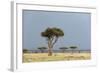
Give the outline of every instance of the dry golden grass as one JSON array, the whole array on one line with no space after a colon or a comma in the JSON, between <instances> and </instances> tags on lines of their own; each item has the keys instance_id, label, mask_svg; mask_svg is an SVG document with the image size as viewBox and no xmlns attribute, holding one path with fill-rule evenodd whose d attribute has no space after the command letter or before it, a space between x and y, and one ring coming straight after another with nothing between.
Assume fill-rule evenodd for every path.
<instances>
[{"instance_id":1,"label":"dry golden grass","mask_svg":"<svg viewBox=\"0 0 100 73\"><path fill-rule=\"evenodd\" d=\"M62 61L67 60L65 61L76 60L87 60L91 59L91 53L72 53L74 54L68 53L53 53L53 55L52 56L48 56L48 53L24 53L23 56L23 60L24 64L26 62L40 62L53 61Z\"/></svg>"}]
</instances>

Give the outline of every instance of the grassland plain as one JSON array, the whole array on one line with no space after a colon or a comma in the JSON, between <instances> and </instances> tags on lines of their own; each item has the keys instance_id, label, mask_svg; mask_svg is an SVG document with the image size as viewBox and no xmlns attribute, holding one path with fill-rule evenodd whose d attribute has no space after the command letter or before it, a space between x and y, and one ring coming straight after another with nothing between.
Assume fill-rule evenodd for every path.
<instances>
[{"instance_id":1,"label":"grassland plain","mask_svg":"<svg viewBox=\"0 0 100 73\"><path fill-rule=\"evenodd\" d=\"M52 56L48 56L48 53L23 53L23 63L34 62L42 62L55 61L64 61L77 60L87 60L91 59L91 53L53 53L53 55Z\"/></svg>"}]
</instances>

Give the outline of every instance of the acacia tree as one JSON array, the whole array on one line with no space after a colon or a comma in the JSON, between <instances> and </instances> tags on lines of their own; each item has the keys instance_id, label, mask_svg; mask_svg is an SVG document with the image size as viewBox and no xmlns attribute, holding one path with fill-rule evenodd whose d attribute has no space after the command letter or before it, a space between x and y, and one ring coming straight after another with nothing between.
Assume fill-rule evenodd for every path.
<instances>
[{"instance_id":1,"label":"acacia tree","mask_svg":"<svg viewBox=\"0 0 100 73\"><path fill-rule=\"evenodd\" d=\"M58 49L62 50L63 54L66 50L67 49L69 48L65 47L61 47Z\"/></svg>"},{"instance_id":2,"label":"acacia tree","mask_svg":"<svg viewBox=\"0 0 100 73\"><path fill-rule=\"evenodd\" d=\"M48 45L48 56L52 56L52 49L57 41L58 41L58 38L64 36L64 32L59 28L48 28L43 32L41 32L41 36L45 37L47 39Z\"/></svg>"},{"instance_id":3,"label":"acacia tree","mask_svg":"<svg viewBox=\"0 0 100 73\"><path fill-rule=\"evenodd\" d=\"M73 51L78 47L76 46L70 46L70 48L72 49L72 53L73 55Z\"/></svg>"},{"instance_id":4,"label":"acacia tree","mask_svg":"<svg viewBox=\"0 0 100 73\"><path fill-rule=\"evenodd\" d=\"M28 53L29 50L27 49L23 49L23 53Z\"/></svg>"},{"instance_id":5,"label":"acacia tree","mask_svg":"<svg viewBox=\"0 0 100 73\"><path fill-rule=\"evenodd\" d=\"M37 48L41 51L41 54L42 52L43 54L44 50L48 49L45 47L41 47Z\"/></svg>"}]
</instances>

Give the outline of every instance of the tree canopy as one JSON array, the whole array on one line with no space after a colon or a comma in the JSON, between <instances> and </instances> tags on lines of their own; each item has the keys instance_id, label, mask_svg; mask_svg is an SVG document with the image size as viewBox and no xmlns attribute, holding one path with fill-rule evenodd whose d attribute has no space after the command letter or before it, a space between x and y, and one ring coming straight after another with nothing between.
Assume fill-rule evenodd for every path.
<instances>
[{"instance_id":1,"label":"tree canopy","mask_svg":"<svg viewBox=\"0 0 100 73\"><path fill-rule=\"evenodd\" d=\"M48 49L45 47L40 47L38 48L43 54L44 50Z\"/></svg>"},{"instance_id":2,"label":"tree canopy","mask_svg":"<svg viewBox=\"0 0 100 73\"><path fill-rule=\"evenodd\" d=\"M44 37L50 38L49 39L53 37L57 37L64 36L64 33L61 29L57 28L48 28L43 32L40 34Z\"/></svg>"},{"instance_id":3,"label":"tree canopy","mask_svg":"<svg viewBox=\"0 0 100 73\"><path fill-rule=\"evenodd\" d=\"M69 48L67 47L61 47L58 49L62 50L63 54L66 50L67 49Z\"/></svg>"},{"instance_id":4,"label":"tree canopy","mask_svg":"<svg viewBox=\"0 0 100 73\"><path fill-rule=\"evenodd\" d=\"M71 49L76 49L78 47L76 46L70 46Z\"/></svg>"},{"instance_id":5,"label":"tree canopy","mask_svg":"<svg viewBox=\"0 0 100 73\"><path fill-rule=\"evenodd\" d=\"M27 53L28 51L28 49L23 49L23 53Z\"/></svg>"},{"instance_id":6,"label":"tree canopy","mask_svg":"<svg viewBox=\"0 0 100 73\"><path fill-rule=\"evenodd\" d=\"M58 49L68 49L68 47L61 47Z\"/></svg>"}]
</instances>

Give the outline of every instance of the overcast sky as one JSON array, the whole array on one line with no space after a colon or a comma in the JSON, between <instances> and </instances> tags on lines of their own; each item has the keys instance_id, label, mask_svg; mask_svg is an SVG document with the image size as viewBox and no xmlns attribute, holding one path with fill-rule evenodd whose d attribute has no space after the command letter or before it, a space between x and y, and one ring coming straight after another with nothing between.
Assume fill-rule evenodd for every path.
<instances>
[{"instance_id":1,"label":"overcast sky","mask_svg":"<svg viewBox=\"0 0 100 73\"><path fill-rule=\"evenodd\" d=\"M38 47L47 46L47 42L45 38L41 36L41 32L45 30L46 28L51 27L57 27L63 30L64 32L64 36L58 39L57 43L55 44L54 49L59 49L59 47L63 47L63 46L65 47L73 45L77 46L81 49L91 49L91 15L88 13L84 13L68 12L57 12L43 11L39 11L27 10L23 10L23 48L32 49L37 49Z\"/></svg>"}]
</instances>

